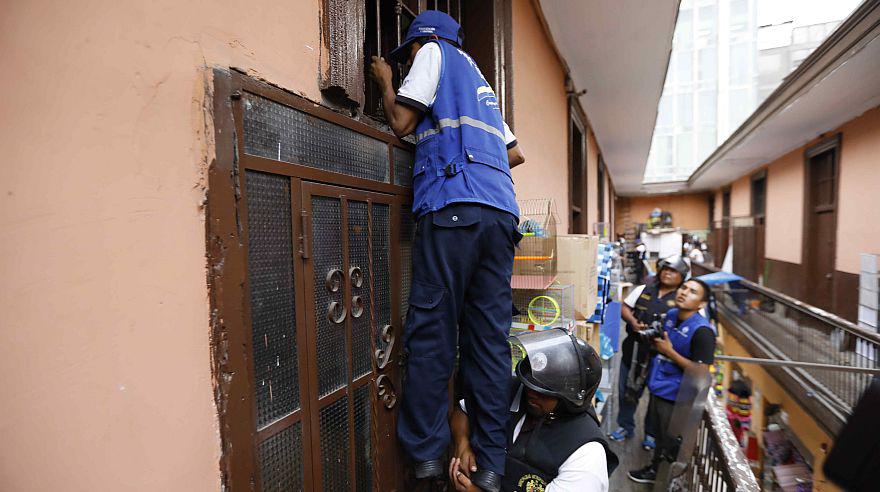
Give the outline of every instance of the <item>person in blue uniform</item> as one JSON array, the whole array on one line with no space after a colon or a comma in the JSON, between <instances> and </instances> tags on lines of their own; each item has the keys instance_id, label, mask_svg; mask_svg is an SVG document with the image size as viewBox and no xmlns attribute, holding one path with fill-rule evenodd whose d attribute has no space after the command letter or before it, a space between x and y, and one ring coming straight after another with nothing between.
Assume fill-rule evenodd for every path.
<instances>
[{"instance_id":1,"label":"person in blue uniform","mask_svg":"<svg viewBox=\"0 0 880 492\"><path fill-rule=\"evenodd\" d=\"M623 302L621 315L626 324L627 337L622 344L620 367L618 376L619 404L617 417L618 429L608 435L612 441L623 441L635 435L635 414L647 380L648 368L651 357L650 349L652 344L648 342L639 342L638 332L648 328L652 321L661 319L667 311L674 307L678 289L683 283L689 272L689 267L680 256L676 255L662 260L658 264L658 273L654 280L645 285L636 286ZM643 446L648 451L655 449L655 436L648 416L646 413Z\"/></svg>"},{"instance_id":2,"label":"person in blue uniform","mask_svg":"<svg viewBox=\"0 0 880 492\"><path fill-rule=\"evenodd\" d=\"M676 443L669 435L668 429L679 388L686 369L690 367L707 369L714 361L715 342L716 334L711 324L699 311L706 306L711 292L709 286L699 279L689 279L678 289L675 301L676 307L668 311L664 322L662 338L655 338L653 342L657 353L652 363L648 380L648 388L651 394L648 411L656 437L656 447L650 464L640 469L631 471L627 474L631 480L641 483L654 483L661 459L673 453Z\"/></svg>"},{"instance_id":3,"label":"person in blue uniform","mask_svg":"<svg viewBox=\"0 0 880 492\"><path fill-rule=\"evenodd\" d=\"M393 60L412 64L398 92L394 91L391 68L382 58L372 57L371 76L380 88L389 126L400 137L415 133L416 151L413 173L413 213L417 222L413 250L413 277L403 340L407 366L398 418L398 442L414 464L414 475L418 480L444 476L443 457L451 440L447 416L449 405L447 389L458 351L461 391L470 403L471 442L479 469L471 475L474 483L485 490L498 491L504 471L511 360L507 337L512 315L511 278L515 246L521 237L517 230L519 214L510 168L525 161L514 137L503 120L496 95L471 57L461 49L461 27L449 15L436 11L425 11L414 19L403 43L389 54Z\"/></svg>"}]
</instances>

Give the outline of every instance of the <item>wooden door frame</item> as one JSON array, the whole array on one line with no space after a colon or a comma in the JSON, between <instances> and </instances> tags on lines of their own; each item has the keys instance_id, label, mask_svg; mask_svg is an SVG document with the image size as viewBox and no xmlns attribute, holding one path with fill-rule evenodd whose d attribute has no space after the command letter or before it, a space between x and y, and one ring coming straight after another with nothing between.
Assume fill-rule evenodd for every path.
<instances>
[{"instance_id":1,"label":"wooden door frame","mask_svg":"<svg viewBox=\"0 0 880 492\"><path fill-rule=\"evenodd\" d=\"M567 162L568 190L569 191L567 213L569 220L569 228L568 233L574 233L573 228L572 213L575 207L579 208L580 219L579 224L583 226L580 230L582 234L589 234L588 228L589 224L588 215L589 191L588 163L589 145L588 127L586 115L577 100L569 97L568 112L568 123L567 128L568 132L567 145L568 149ZM583 181L581 204L574 205L574 191L575 185L572 172L573 154L574 149L572 143L575 127L581 132L582 151L581 174Z\"/></svg>"},{"instance_id":2,"label":"wooden door frame","mask_svg":"<svg viewBox=\"0 0 880 492\"><path fill-rule=\"evenodd\" d=\"M811 159L827 151L834 150L834 175L833 226L833 251L831 299L829 305L833 307L837 305L836 292L836 285L838 278L836 274L837 230L837 221L839 202L840 155L842 148L842 133L838 133L821 139L816 143L806 148L804 152L803 210L804 216L802 231L802 262L805 280L809 282L814 266L809 263L811 251L810 243L811 201L810 191L811 175Z\"/></svg>"},{"instance_id":3,"label":"wooden door frame","mask_svg":"<svg viewBox=\"0 0 880 492\"><path fill-rule=\"evenodd\" d=\"M397 183L394 149L414 150L412 145L362 122L354 120L292 93L250 77L241 71L213 69L213 99L212 110L214 153L207 168L206 215L207 281L211 316L211 364L215 402L218 413L221 448L219 462L223 489L234 491L258 490L260 486L258 439L271 429L274 424L258 432L256 428L256 400L254 393L253 346L249 302L247 255L247 225L245 191L246 170L282 175L290 179L291 221L292 239L297 307L304 305L302 253L304 249L301 180L394 196L394 202L389 211L390 283L397 286L402 276L402 268L396 246L401 243L399 230L403 204L411 202L412 189ZM243 96L250 93L381 141L387 146L388 183L350 176L306 166L252 155L244 153ZM394 454L377 461L378 446L372 446L374 476L388 477L384 484L392 484L389 489L401 490L402 466L392 438L396 419L393 413L378 417L373 413L370 432L387 444ZM390 294L391 323L396 327L390 335L392 352L382 388L377 380L369 399L375 402L377 392L383 392L382 402L391 409L399 382L400 345L392 340L402 338L400 288L391 287ZM308 427L310 392L318 389L302 388L300 413L303 423L304 488L320 484L321 476L313 476L311 462L319 457L319 450L312 449ZM297 352L299 365L307 363L307 370L299 372L300 378L315 379L317 368L301 335L306 328L305 311L297 308Z\"/></svg>"}]
</instances>

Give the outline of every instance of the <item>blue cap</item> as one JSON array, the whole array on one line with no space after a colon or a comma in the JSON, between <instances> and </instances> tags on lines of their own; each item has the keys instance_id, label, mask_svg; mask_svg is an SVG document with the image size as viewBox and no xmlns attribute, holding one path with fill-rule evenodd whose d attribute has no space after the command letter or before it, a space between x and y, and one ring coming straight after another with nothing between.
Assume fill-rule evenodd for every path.
<instances>
[{"instance_id":1,"label":"blue cap","mask_svg":"<svg viewBox=\"0 0 880 492\"><path fill-rule=\"evenodd\" d=\"M445 13L435 10L426 10L418 15L411 24L407 32L406 37L402 44L393 50L389 55L390 59L400 62L406 60L400 60L409 53L408 52L410 45L419 38L435 36L444 39L461 44L461 40L460 36L461 26L452 17Z\"/></svg>"}]
</instances>

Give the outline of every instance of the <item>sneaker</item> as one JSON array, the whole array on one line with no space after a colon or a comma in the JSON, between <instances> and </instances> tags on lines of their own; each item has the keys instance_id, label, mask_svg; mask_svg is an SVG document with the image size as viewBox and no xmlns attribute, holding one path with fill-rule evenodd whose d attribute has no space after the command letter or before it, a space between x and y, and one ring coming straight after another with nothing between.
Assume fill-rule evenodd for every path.
<instances>
[{"instance_id":1,"label":"sneaker","mask_svg":"<svg viewBox=\"0 0 880 492\"><path fill-rule=\"evenodd\" d=\"M625 440L630 437L631 437L631 433L630 433L625 429L621 427L616 430L608 435L612 441L620 442Z\"/></svg>"},{"instance_id":2,"label":"sneaker","mask_svg":"<svg viewBox=\"0 0 880 492\"><path fill-rule=\"evenodd\" d=\"M639 483L652 484L655 482L657 473L656 469L651 465L650 465L638 470L629 471L628 476L631 480Z\"/></svg>"},{"instance_id":3,"label":"sneaker","mask_svg":"<svg viewBox=\"0 0 880 492\"><path fill-rule=\"evenodd\" d=\"M641 445L643 449L647 451L651 451L655 449L656 445L656 442L654 436L648 435L646 435Z\"/></svg>"}]
</instances>

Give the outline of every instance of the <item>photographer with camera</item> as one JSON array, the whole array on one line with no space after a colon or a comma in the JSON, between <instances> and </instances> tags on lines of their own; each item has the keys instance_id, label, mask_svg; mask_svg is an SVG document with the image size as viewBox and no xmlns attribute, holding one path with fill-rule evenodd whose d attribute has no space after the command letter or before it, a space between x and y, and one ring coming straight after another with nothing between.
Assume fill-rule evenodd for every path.
<instances>
[{"instance_id":1,"label":"photographer with camera","mask_svg":"<svg viewBox=\"0 0 880 492\"><path fill-rule=\"evenodd\" d=\"M642 332L651 337L657 353L652 362L648 379L648 388L651 394L648 412L648 417L656 433L657 443L651 464L641 469L630 471L628 475L631 480L641 483L651 483L655 481L660 461L664 459L671 461L675 458L676 441L668 437L668 428L678 392L685 370L689 368L708 370L708 366L714 362L715 341L716 333L709 321L698 312L707 304L710 297L710 287L699 279L690 279L681 286L676 293L675 308L669 310L661 330L657 332Z\"/></svg>"},{"instance_id":2,"label":"photographer with camera","mask_svg":"<svg viewBox=\"0 0 880 492\"><path fill-rule=\"evenodd\" d=\"M659 273L648 284L635 287L624 301L621 315L626 324L627 336L622 345L622 354L618 379L619 407L617 418L618 429L608 435L612 441L623 441L635 434L635 415L639 401L646 385L652 345L650 339L640 341L639 332L649 328L652 324L661 325L666 312L673 307L677 289L681 286L689 271L689 267L680 256L674 256L661 260L658 264ZM654 433L646 416L645 423L645 437L641 445L647 450L652 450L655 446Z\"/></svg>"}]
</instances>

